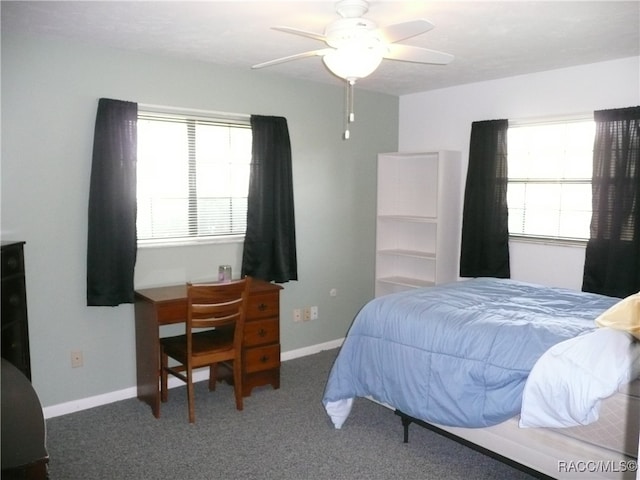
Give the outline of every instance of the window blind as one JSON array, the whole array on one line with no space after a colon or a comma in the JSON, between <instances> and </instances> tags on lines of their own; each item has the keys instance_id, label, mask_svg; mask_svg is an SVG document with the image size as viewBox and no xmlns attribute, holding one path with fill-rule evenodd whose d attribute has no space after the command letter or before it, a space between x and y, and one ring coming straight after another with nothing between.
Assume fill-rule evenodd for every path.
<instances>
[{"instance_id":1,"label":"window blind","mask_svg":"<svg viewBox=\"0 0 640 480\"><path fill-rule=\"evenodd\" d=\"M138 217L137 221L138 241L145 242L199 240L207 238L244 235L246 228L246 217L249 170L251 155L251 127L246 121L211 118L193 115L163 114L156 112L140 112L138 116L138 144L137 187Z\"/></svg>"},{"instance_id":2,"label":"window blind","mask_svg":"<svg viewBox=\"0 0 640 480\"><path fill-rule=\"evenodd\" d=\"M591 216L591 188L593 145L595 126L593 119L582 119L558 120L535 124L510 125L508 132L508 162L509 180L508 187L509 231L511 235L547 238L585 240L589 238L589 228Z\"/></svg>"}]
</instances>

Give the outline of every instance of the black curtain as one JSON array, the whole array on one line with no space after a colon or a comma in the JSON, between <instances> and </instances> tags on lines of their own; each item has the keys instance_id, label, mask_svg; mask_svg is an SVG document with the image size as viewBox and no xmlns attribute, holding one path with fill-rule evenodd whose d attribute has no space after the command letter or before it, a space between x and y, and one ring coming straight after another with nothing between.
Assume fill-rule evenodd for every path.
<instances>
[{"instance_id":1,"label":"black curtain","mask_svg":"<svg viewBox=\"0 0 640 480\"><path fill-rule=\"evenodd\" d=\"M472 123L468 169L465 188L460 265L460 277L486 277L509 278L510 272L507 194L508 175L507 166L507 140L508 120L491 120Z\"/></svg>"},{"instance_id":2,"label":"black curtain","mask_svg":"<svg viewBox=\"0 0 640 480\"><path fill-rule=\"evenodd\" d=\"M134 270L137 250L136 227L137 202L136 197L137 121L137 103L102 98L99 101L95 126L88 212L87 285L87 306L113 306L134 301Z\"/></svg>"},{"instance_id":3,"label":"black curtain","mask_svg":"<svg viewBox=\"0 0 640 480\"><path fill-rule=\"evenodd\" d=\"M248 275L265 280L281 283L297 279L297 265L291 153L289 133L286 118L279 117L251 115L252 138L252 158L247 207L247 227L244 244L242 264L242 275Z\"/></svg>"},{"instance_id":4,"label":"black curtain","mask_svg":"<svg viewBox=\"0 0 640 480\"><path fill-rule=\"evenodd\" d=\"M582 290L617 297L625 297L640 290L640 107L626 108L594 112L596 127L593 161L592 200L593 211L590 229L590 238L587 245Z\"/></svg>"}]
</instances>

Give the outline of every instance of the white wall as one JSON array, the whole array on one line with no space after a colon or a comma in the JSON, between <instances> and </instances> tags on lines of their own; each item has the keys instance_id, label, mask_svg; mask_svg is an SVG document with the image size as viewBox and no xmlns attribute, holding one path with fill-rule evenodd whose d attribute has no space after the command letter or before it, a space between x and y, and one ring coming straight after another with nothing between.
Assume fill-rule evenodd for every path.
<instances>
[{"instance_id":1,"label":"white wall","mask_svg":"<svg viewBox=\"0 0 640 480\"><path fill-rule=\"evenodd\" d=\"M640 105L640 57L625 59L465 85L404 96L400 98L399 147L400 151L420 151L438 149L461 150L466 165L468 160L471 122L495 119L521 119L582 113L597 110ZM585 248L544 245L511 241L510 246L512 278L555 286L581 289Z\"/></svg>"},{"instance_id":2,"label":"white wall","mask_svg":"<svg viewBox=\"0 0 640 480\"><path fill-rule=\"evenodd\" d=\"M85 307L87 206L93 134L98 99L104 97L154 104L226 112L285 116L288 121L292 146L299 281L285 284L281 296L281 340L283 353L343 338L356 312L373 296L376 162L377 152L397 150L398 97L356 90L358 120L353 126L350 141L342 141L344 91L342 86L291 81L264 71L222 69L208 64L141 55L50 38L11 36L2 31L2 81L1 238L26 241L25 256L33 383L45 407L124 390L135 386L135 347L133 306ZM218 264L230 264L239 273L241 244L139 250L135 275L136 288L215 277ZM293 308L318 305L319 319L311 322L293 323ZM84 351L84 367L71 369L70 351ZM330 288L338 289L338 297L329 297Z\"/></svg>"}]
</instances>

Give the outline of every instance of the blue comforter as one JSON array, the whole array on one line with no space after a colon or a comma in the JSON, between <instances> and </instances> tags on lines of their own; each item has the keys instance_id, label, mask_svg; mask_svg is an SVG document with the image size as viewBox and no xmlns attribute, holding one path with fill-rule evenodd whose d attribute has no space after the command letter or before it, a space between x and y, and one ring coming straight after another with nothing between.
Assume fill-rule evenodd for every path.
<instances>
[{"instance_id":1,"label":"blue comforter","mask_svg":"<svg viewBox=\"0 0 640 480\"><path fill-rule=\"evenodd\" d=\"M480 278L445 285L403 292L377 298L368 303L357 315L331 371L323 398L324 405L357 397L369 396L422 420L449 426L482 427L497 424L519 413L525 381L535 362L552 345L594 329L594 319L620 299L565 289L546 287L511 280Z\"/></svg>"}]
</instances>

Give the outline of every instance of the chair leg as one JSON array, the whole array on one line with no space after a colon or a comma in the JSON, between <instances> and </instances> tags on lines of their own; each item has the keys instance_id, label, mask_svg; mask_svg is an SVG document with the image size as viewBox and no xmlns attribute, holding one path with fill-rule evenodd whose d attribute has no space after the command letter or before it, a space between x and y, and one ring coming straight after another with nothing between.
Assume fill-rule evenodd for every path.
<instances>
[{"instance_id":1,"label":"chair leg","mask_svg":"<svg viewBox=\"0 0 640 480\"><path fill-rule=\"evenodd\" d=\"M216 387L217 378L216 377L217 364L211 364L209 370L209 389L210 391L214 391Z\"/></svg>"},{"instance_id":2,"label":"chair leg","mask_svg":"<svg viewBox=\"0 0 640 480\"><path fill-rule=\"evenodd\" d=\"M235 397L237 410L243 410L243 403L241 371L241 365L239 361L235 360L233 362L234 390Z\"/></svg>"},{"instance_id":3,"label":"chair leg","mask_svg":"<svg viewBox=\"0 0 640 480\"><path fill-rule=\"evenodd\" d=\"M188 364L186 368L187 386L188 404L189 420L190 424L195 422L194 393L194 388L192 378L192 367Z\"/></svg>"},{"instance_id":4,"label":"chair leg","mask_svg":"<svg viewBox=\"0 0 640 480\"><path fill-rule=\"evenodd\" d=\"M161 383L161 402L167 402L168 396L168 375L167 371L168 363L168 356L165 354L164 349L161 349L161 365L160 369Z\"/></svg>"}]
</instances>

